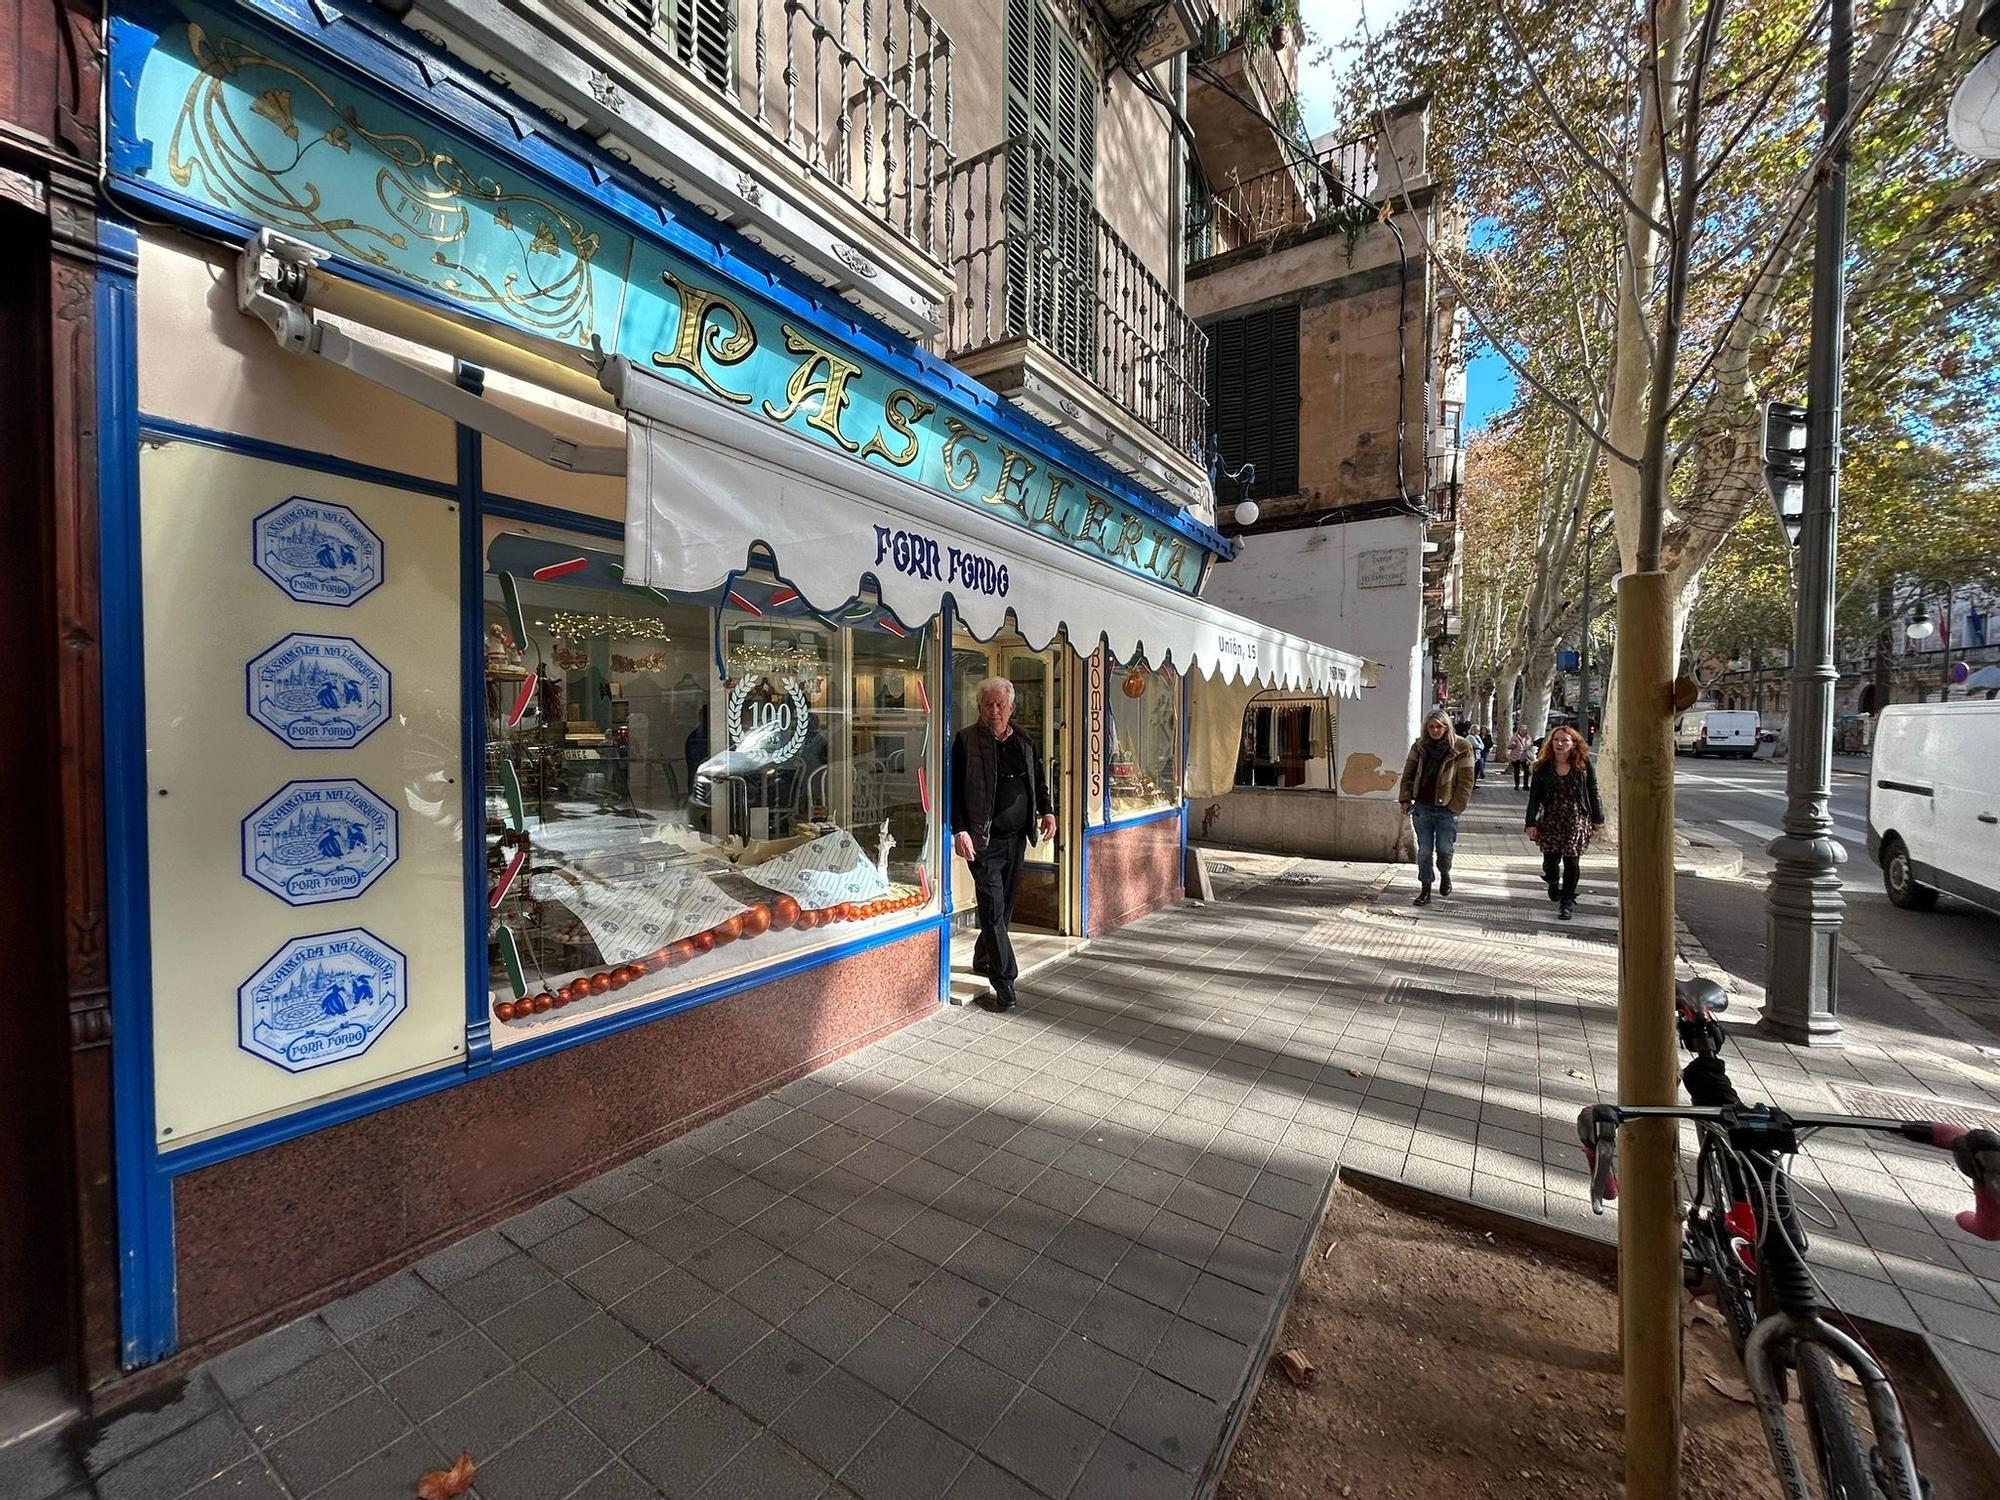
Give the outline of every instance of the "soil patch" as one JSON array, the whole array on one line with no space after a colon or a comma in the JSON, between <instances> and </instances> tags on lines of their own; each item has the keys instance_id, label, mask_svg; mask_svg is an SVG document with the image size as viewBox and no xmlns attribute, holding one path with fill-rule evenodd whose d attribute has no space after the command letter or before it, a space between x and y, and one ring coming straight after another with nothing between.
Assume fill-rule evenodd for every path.
<instances>
[{"instance_id":1,"label":"soil patch","mask_svg":"<svg viewBox=\"0 0 2000 1500\"><path fill-rule=\"evenodd\" d=\"M1507 1241L1506 1236L1391 1206L1344 1185L1337 1186L1275 1348L1302 1350L1317 1371L1310 1386L1296 1388L1273 1361L1220 1482L1219 1500L1349 1496L1359 1500L1420 1500L1519 1497L1523 1500L1617 1500L1622 1492L1622 1422L1616 1296L1603 1270L1587 1261ZM1685 1329L1683 1494L1686 1500L1779 1497L1763 1435L1726 1333L1697 1313ZM1877 1347L1906 1404L1919 1459L1940 1500L1979 1500L1994 1493L1986 1459L1924 1364Z\"/></svg>"}]
</instances>

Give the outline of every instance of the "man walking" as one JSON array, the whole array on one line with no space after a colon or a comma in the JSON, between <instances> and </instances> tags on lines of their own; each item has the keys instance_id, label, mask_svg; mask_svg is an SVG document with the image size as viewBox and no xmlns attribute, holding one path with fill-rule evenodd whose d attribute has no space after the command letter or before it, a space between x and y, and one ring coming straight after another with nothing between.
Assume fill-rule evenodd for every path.
<instances>
[{"instance_id":1,"label":"man walking","mask_svg":"<svg viewBox=\"0 0 2000 1500\"><path fill-rule=\"evenodd\" d=\"M975 888L978 934L974 952L974 971L988 977L996 1011L1013 1007L1018 969L1009 931L1026 846L1055 835L1056 825L1044 767L1025 736L1011 723L1016 692L1010 680L994 676L981 682L977 692L977 721L956 733L952 748L952 817L955 851L969 864Z\"/></svg>"}]
</instances>

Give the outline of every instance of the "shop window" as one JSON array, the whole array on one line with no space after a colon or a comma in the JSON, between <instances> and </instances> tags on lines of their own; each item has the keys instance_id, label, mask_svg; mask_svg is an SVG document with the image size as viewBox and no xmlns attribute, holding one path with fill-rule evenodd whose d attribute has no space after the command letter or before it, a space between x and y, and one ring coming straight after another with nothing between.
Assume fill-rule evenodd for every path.
<instances>
[{"instance_id":1,"label":"shop window","mask_svg":"<svg viewBox=\"0 0 2000 1500\"><path fill-rule=\"evenodd\" d=\"M1110 673L1108 731L1106 750L1112 817L1117 818L1176 806L1181 802L1182 692L1179 674L1170 667L1154 670L1140 661L1128 666L1113 665Z\"/></svg>"},{"instance_id":2,"label":"shop window","mask_svg":"<svg viewBox=\"0 0 2000 1500\"><path fill-rule=\"evenodd\" d=\"M750 573L703 597L624 586L615 555L550 532L494 527L489 537L486 612L487 823L491 988L496 1045L678 993L906 918L928 906L935 883L929 806L934 777L928 631L908 630L870 599L823 616L772 574Z\"/></svg>"},{"instance_id":3,"label":"shop window","mask_svg":"<svg viewBox=\"0 0 2000 1500\"><path fill-rule=\"evenodd\" d=\"M1332 750L1335 721L1331 700L1301 695L1264 694L1246 706L1235 780L1237 786L1321 790L1331 789Z\"/></svg>"}]
</instances>

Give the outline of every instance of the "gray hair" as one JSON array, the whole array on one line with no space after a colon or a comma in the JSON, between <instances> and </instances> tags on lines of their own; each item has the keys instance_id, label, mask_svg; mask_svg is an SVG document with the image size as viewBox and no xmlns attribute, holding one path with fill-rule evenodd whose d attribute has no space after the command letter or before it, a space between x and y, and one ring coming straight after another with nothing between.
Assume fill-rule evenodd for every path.
<instances>
[{"instance_id":1,"label":"gray hair","mask_svg":"<svg viewBox=\"0 0 2000 1500\"><path fill-rule=\"evenodd\" d=\"M990 676L979 682L976 693L975 702L983 702L989 694L999 694L1011 706L1016 698L1016 687L1010 679L1000 676Z\"/></svg>"}]
</instances>

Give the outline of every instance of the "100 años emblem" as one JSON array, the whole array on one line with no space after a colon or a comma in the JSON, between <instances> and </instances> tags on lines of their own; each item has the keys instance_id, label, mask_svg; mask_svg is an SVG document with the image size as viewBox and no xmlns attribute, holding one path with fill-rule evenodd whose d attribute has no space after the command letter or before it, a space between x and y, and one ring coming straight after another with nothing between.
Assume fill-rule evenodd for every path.
<instances>
[{"instance_id":1,"label":"100 a\u00f1os emblem","mask_svg":"<svg viewBox=\"0 0 2000 1500\"><path fill-rule=\"evenodd\" d=\"M295 496L258 516L253 524L254 564L294 601L344 606L357 602L383 582L383 551L381 541L349 507Z\"/></svg>"},{"instance_id":2,"label":"100 a\u00f1os emblem","mask_svg":"<svg viewBox=\"0 0 2000 1500\"><path fill-rule=\"evenodd\" d=\"M246 1051L295 1073L361 1054L407 1007L407 961L402 953L365 930L356 928L294 939L269 959L239 989L239 1043Z\"/></svg>"},{"instance_id":3,"label":"100 a\u00f1os emblem","mask_svg":"<svg viewBox=\"0 0 2000 1500\"><path fill-rule=\"evenodd\" d=\"M390 704L390 674L352 638L293 634L273 645L248 663L248 713L278 738L294 748L346 748L359 743L388 719Z\"/></svg>"},{"instance_id":4,"label":"100 a\u00f1os emblem","mask_svg":"<svg viewBox=\"0 0 2000 1500\"><path fill-rule=\"evenodd\" d=\"M242 827L242 871L245 877L291 905L300 906L350 899L364 892L398 858L398 826L394 809L357 780L339 780L290 782L245 818Z\"/></svg>"}]
</instances>

